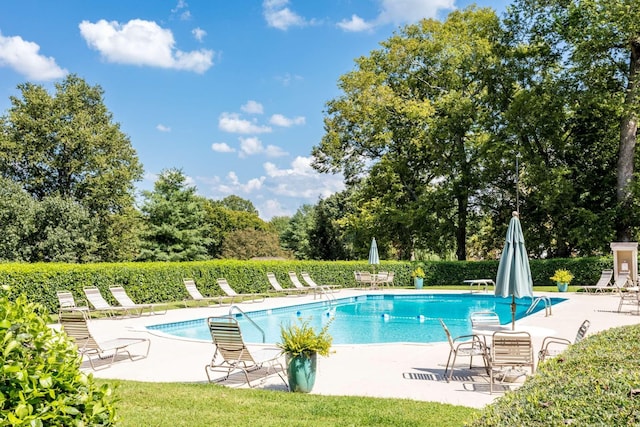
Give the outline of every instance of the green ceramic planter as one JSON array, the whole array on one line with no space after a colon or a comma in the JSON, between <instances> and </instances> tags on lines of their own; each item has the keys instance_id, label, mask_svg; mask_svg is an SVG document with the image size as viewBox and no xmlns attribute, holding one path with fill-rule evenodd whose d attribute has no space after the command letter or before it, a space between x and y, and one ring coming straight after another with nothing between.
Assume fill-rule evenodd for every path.
<instances>
[{"instance_id":1,"label":"green ceramic planter","mask_svg":"<svg viewBox=\"0 0 640 427\"><path fill-rule=\"evenodd\" d=\"M568 283L557 283L557 287L559 292L566 292L568 288Z\"/></svg>"},{"instance_id":2,"label":"green ceramic planter","mask_svg":"<svg viewBox=\"0 0 640 427\"><path fill-rule=\"evenodd\" d=\"M416 277L415 279L414 277L414 285L416 289L422 289L423 287L423 278Z\"/></svg>"},{"instance_id":3,"label":"green ceramic planter","mask_svg":"<svg viewBox=\"0 0 640 427\"><path fill-rule=\"evenodd\" d=\"M288 355L286 357L288 375L288 379L290 391L294 392L309 393L312 389L315 383L317 360L317 354L314 353L310 358L303 355L292 357Z\"/></svg>"}]
</instances>

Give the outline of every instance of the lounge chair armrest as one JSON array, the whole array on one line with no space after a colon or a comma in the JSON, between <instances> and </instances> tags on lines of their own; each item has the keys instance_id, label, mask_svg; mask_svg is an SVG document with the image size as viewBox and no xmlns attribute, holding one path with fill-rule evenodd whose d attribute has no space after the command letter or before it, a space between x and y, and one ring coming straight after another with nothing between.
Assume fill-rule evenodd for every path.
<instances>
[{"instance_id":1,"label":"lounge chair armrest","mask_svg":"<svg viewBox=\"0 0 640 427\"><path fill-rule=\"evenodd\" d=\"M549 344L555 344L570 345L571 341L567 339L563 338L555 337L545 337L543 340L542 345L542 349L546 348Z\"/></svg>"},{"instance_id":2,"label":"lounge chair armrest","mask_svg":"<svg viewBox=\"0 0 640 427\"><path fill-rule=\"evenodd\" d=\"M484 336L473 334L467 334L469 335L464 335L458 336L453 339L453 343L457 343L458 341L465 340L464 342L466 342L470 339L472 341L478 341L486 343L486 339Z\"/></svg>"}]
</instances>

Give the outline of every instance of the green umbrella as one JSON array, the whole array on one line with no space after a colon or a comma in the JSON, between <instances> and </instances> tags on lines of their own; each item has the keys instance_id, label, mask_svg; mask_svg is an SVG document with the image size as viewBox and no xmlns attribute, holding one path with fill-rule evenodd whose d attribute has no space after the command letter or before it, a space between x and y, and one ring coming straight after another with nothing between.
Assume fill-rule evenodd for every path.
<instances>
[{"instance_id":1,"label":"green umbrella","mask_svg":"<svg viewBox=\"0 0 640 427\"><path fill-rule=\"evenodd\" d=\"M495 295L503 297L511 296L512 300L511 306L512 316L512 329L515 329L515 315L516 309L515 298L519 298L528 296L533 298L533 285L527 252L525 246L524 238L517 212L513 212L513 216L510 221L506 235L506 242L501 257L496 278Z\"/></svg>"},{"instance_id":2,"label":"green umbrella","mask_svg":"<svg viewBox=\"0 0 640 427\"><path fill-rule=\"evenodd\" d=\"M375 265L377 265L380 263L379 258L378 250L376 241L374 236L372 240L370 249L369 254L369 264L374 266L374 274L375 272Z\"/></svg>"}]
</instances>

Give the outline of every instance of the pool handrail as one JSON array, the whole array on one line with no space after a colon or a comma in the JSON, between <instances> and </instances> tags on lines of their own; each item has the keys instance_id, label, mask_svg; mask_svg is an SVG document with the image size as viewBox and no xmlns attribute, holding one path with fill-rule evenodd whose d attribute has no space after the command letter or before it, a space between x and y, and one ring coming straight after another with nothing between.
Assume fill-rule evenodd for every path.
<instances>
[{"instance_id":1,"label":"pool handrail","mask_svg":"<svg viewBox=\"0 0 640 427\"><path fill-rule=\"evenodd\" d=\"M235 305L232 305L229 310L228 316L232 316L232 312L235 310L239 312L252 324L259 330L262 336L262 343L266 343L266 338L264 330L258 326L258 324L252 320L250 316L243 311L242 309Z\"/></svg>"}]
</instances>

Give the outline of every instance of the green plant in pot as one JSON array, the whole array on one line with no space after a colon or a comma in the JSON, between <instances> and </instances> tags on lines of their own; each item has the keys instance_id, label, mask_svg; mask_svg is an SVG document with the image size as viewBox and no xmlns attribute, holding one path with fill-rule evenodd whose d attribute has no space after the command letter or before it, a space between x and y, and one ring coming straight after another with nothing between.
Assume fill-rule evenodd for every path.
<instances>
[{"instance_id":1,"label":"green plant in pot","mask_svg":"<svg viewBox=\"0 0 640 427\"><path fill-rule=\"evenodd\" d=\"M423 281L425 276L425 272L424 271L421 267L418 267L412 271L411 276L413 278L415 289L419 289L423 287Z\"/></svg>"},{"instance_id":2,"label":"green plant in pot","mask_svg":"<svg viewBox=\"0 0 640 427\"><path fill-rule=\"evenodd\" d=\"M289 387L291 391L307 393L311 391L315 382L317 363L317 355L325 356L329 356L333 338L328 331L329 326L332 321L332 318L318 332L309 324L310 320L301 320L297 323L286 326L281 325L281 342L276 345L285 353Z\"/></svg>"},{"instance_id":3,"label":"green plant in pot","mask_svg":"<svg viewBox=\"0 0 640 427\"><path fill-rule=\"evenodd\" d=\"M565 269L558 269L550 279L556 282L559 292L566 292L569 284L574 277L571 272Z\"/></svg>"}]
</instances>

